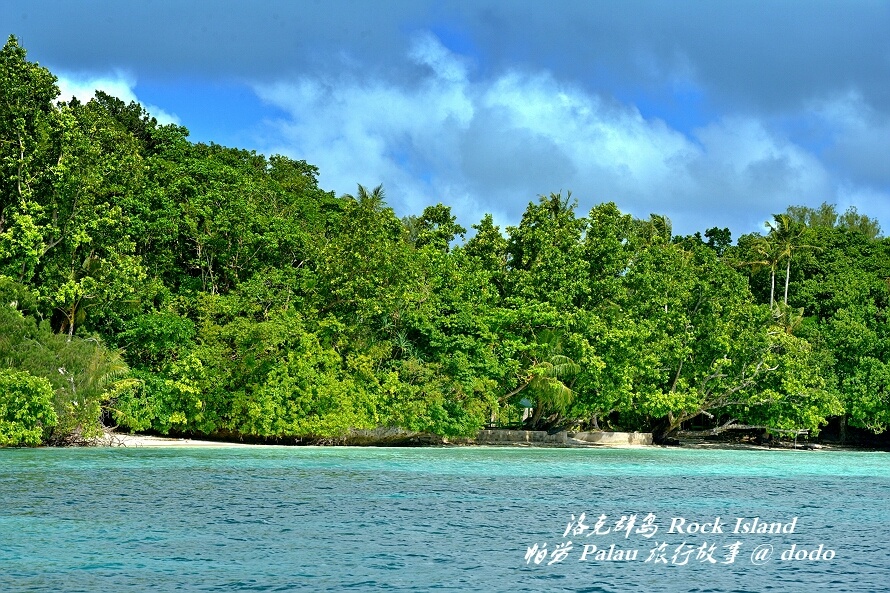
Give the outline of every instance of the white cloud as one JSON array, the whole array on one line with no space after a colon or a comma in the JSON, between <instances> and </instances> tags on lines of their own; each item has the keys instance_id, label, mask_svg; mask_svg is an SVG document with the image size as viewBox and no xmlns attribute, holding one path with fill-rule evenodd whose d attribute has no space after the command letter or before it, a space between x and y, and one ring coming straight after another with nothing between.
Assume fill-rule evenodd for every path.
<instances>
[{"instance_id":1,"label":"white cloud","mask_svg":"<svg viewBox=\"0 0 890 593\"><path fill-rule=\"evenodd\" d=\"M877 110L867 102L859 92L851 91L831 98L812 102L810 108L824 129L828 130L832 137L832 146L827 151L826 155L829 160L843 169L844 173L856 178L872 183L886 186L890 184L890 170L887 166L887 156L890 152L890 116Z\"/></svg>"},{"instance_id":2,"label":"white cloud","mask_svg":"<svg viewBox=\"0 0 890 593\"><path fill-rule=\"evenodd\" d=\"M426 73L417 80L406 84L362 79L353 74L327 78L309 77L256 87L258 96L290 114L284 121L268 122L267 150L306 159L320 167L321 185L341 193L353 191L357 182L369 185L384 184L391 204L402 214L419 213L424 206L440 201L452 206L465 226L476 223L484 212L493 212L500 225L517 223L526 204L540 194L569 189L580 200L581 212L602 201L615 201L624 210L640 217L659 212L673 218L675 232L687 233L713 226L729 226L735 234L762 229L762 222L790 205L861 199L861 187L839 187L819 158L756 118L725 116L687 136L658 119L645 119L637 108L562 82L546 71L504 71L488 79L471 79L466 61L450 52L432 35L417 36L408 56Z\"/></svg>"},{"instance_id":3,"label":"white cloud","mask_svg":"<svg viewBox=\"0 0 890 593\"><path fill-rule=\"evenodd\" d=\"M455 202L467 198L459 178L452 174L459 165L458 143L461 132L474 117L474 105L465 71L458 60L452 60L441 46L431 45L429 38L423 37L415 44L412 55L418 65L430 67L430 75L413 88L402 88L374 81L368 82L346 77L335 79L305 79L257 87L258 96L290 113L291 119L269 123L277 142L269 146L269 152L280 152L308 160L320 166L322 185L340 193L353 192L357 182L371 186L383 182L392 205L414 212L435 201Z\"/></svg>"},{"instance_id":4,"label":"white cloud","mask_svg":"<svg viewBox=\"0 0 890 593\"><path fill-rule=\"evenodd\" d=\"M93 98L96 90L101 90L127 103L134 101L140 103L161 124L180 124L179 118L174 114L168 112L156 106L139 101L135 93L136 82L135 78L122 72L115 72L111 74L98 76L77 74L64 74L58 75L58 84L60 91L59 100L66 101L73 97L84 103Z\"/></svg>"},{"instance_id":5,"label":"white cloud","mask_svg":"<svg viewBox=\"0 0 890 593\"><path fill-rule=\"evenodd\" d=\"M831 178L820 161L807 151L766 128L763 123L753 118L728 117L695 131L695 136L701 147L700 154L684 164L689 173L692 186L693 206L704 211L704 218L713 217L716 225L734 227L740 230L762 230L762 222L772 214L784 211L788 205L815 204L832 200L835 191Z\"/></svg>"},{"instance_id":6,"label":"white cloud","mask_svg":"<svg viewBox=\"0 0 890 593\"><path fill-rule=\"evenodd\" d=\"M428 33L423 33L416 36L408 56L418 64L423 64L431 68L438 78L451 82L462 83L466 81L467 72L465 64L458 57L447 50L436 37Z\"/></svg>"}]
</instances>

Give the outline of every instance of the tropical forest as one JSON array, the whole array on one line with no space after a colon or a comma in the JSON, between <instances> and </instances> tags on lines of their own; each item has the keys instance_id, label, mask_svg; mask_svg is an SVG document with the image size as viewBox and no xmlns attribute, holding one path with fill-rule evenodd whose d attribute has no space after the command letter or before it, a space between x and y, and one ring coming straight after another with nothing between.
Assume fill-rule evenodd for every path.
<instances>
[{"instance_id":1,"label":"tropical forest","mask_svg":"<svg viewBox=\"0 0 890 593\"><path fill-rule=\"evenodd\" d=\"M88 443L106 430L283 443L336 442L353 431L387 428L457 439L491 426L544 430L650 431L662 443L684 430L724 431L745 426L777 434L833 426L880 435L890 424L890 247L876 220L852 208L777 205L760 232L732 238L729 229L713 227L688 236L675 235L667 216L636 218L608 200L583 213L569 191L531 197L517 225L500 228L490 214L477 221L459 221L442 202L401 218L389 207L383 186L357 184L353 194L337 195L318 186L319 169L306 161L191 141L186 127L160 124L144 108L98 91L90 102L60 101L56 78L11 37L0 52L0 447Z\"/></svg>"}]
</instances>

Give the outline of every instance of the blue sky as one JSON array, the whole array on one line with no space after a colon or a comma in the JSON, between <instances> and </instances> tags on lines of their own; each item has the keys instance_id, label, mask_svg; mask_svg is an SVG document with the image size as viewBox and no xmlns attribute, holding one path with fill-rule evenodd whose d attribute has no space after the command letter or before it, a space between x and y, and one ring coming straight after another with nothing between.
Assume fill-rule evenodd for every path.
<instances>
[{"instance_id":1,"label":"blue sky","mask_svg":"<svg viewBox=\"0 0 890 593\"><path fill-rule=\"evenodd\" d=\"M541 194L571 190L581 213L606 200L635 215L667 214L677 234L703 231L711 226L730 227L734 235L763 229L763 222L790 205L836 204L841 212L851 205L890 228L890 3L869 1L696 2L627 0L611 2L445 0L200 2L187 0L128 3L113 0L0 2L0 23L29 51L29 56L57 74L63 94L87 98L95 88L144 104L155 117L187 126L193 140L283 154L318 165L321 185L340 194L383 183L389 204L401 215L418 214L427 204L447 203L467 228L489 211L501 225L517 223L525 206Z\"/></svg>"}]
</instances>

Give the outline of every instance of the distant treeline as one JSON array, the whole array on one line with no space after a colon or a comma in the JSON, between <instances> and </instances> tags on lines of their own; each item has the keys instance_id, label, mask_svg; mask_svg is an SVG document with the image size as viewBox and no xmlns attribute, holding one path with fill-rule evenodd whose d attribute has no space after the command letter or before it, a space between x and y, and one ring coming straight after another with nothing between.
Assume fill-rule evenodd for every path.
<instances>
[{"instance_id":1,"label":"distant treeline","mask_svg":"<svg viewBox=\"0 0 890 593\"><path fill-rule=\"evenodd\" d=\"M693 236L673 236L668 218L636 219L607 202L582 215L569 195L551 194L530 202L518 226L500 230L487 215L468 233L442 203L400 220L386 204L381 187L338 197L318 187L316 168L303 161L188 141L185 127L160 124L140 107L100 92L89 103L59 103L55 76L33 62L12 36L0 53L0 446L90 440L105 426L170 434L263 438L336 437L353 428L396 427L445 435L470 435L489 422L543 429L595 427L655 431L659 439L687 426L720 427L732 422L773 428L818 430L832 416L879 433L890 423L890 325L890 241L881 238L877 222L854 211L794 207L774 216L765 232L732 239L728 230L714 228Z\"/></svg>"}]
</instances>

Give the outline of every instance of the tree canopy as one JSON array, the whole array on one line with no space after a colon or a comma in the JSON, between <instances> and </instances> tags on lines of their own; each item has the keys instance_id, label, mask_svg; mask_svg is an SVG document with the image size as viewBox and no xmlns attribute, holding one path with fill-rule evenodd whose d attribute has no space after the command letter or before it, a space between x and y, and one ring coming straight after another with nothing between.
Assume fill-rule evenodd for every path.
<instances>
[{"instance_id":1,"label":"tree canopy","mask_svg":"<svg viewBox=\"0 0 890 593\"><path fill-rule=\"evenodd\" d=\"M0 55L0 446L89 440L107 426L158 433L259 439L336 438L355 428L396 427L448 436L471 435L488 423L539 429L603 427L655 431L661 438L689 426L755 425L777 430L821 428L831 418L878 432L890 426L890 244L874 220L851 209L793 207L773 217L763 234L744 235L734 244L728 229L714 227L687 237L674 237L668 217L633 218L613 203L598 204L585 215L570 194L554 193L530 201L518 225L500 229L489 214L466 230L441 202L400 219L387 204L384 188L358 185L354 195L337 196L319 186L317 168L302 160L189 141L187 128L161 124L141 107L100 92L89 102L57 102L56 79L10 37Z\"/></svg>"}]
</instances>

